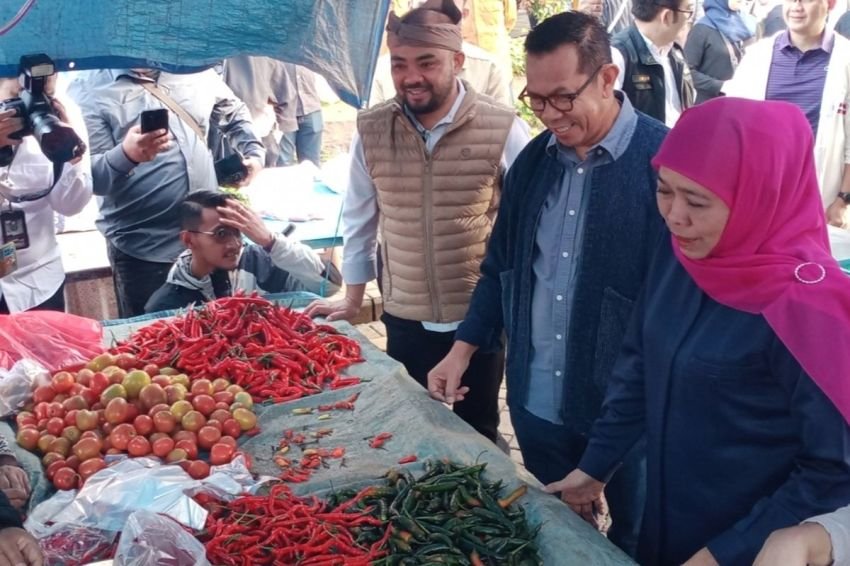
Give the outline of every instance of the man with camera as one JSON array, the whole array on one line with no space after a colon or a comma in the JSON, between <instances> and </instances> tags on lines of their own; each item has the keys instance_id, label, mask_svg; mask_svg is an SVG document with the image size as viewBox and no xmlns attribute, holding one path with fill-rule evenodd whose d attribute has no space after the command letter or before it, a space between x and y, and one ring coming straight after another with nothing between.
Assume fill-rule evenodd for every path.
<instances>
[{"instance_id":1,"label":"man with camera","mask_svg":"<svg viewBox=\"0 0 850 566\"><path fill-rule=\"evenodd\" d=\"M212 69L195 74L177 75L150 69L86 71L69 86L69 93L81 107L89 133L95 194L101 197L98 227L106 238L120 317L128 317L143 314L146 301L165 281L171 266L183 250L180 241L179 207L189 192L218 187L215 165L207 144L207 135L212 124L221 130L242 157L236 157L238 171L228 171L228 183L240 178L239 185L246 185L262 167L266 151L253 131L249 111ZM159 113L142 114L158 109Z\"/></svg>"},{"instance_id":2,"label":"man with camera","mask_svg":"<svg viewBox=\"0 0 850 566\"><path fill-rule=\"evenodd\" d=\"M33 66L23 61L21 79L0 79L0 204L0 244L4 261L0 265L0 314L37 309L64 311L64 287L65 275L54 227L54 213L71 216L79 213L90 200L92 193L90 161L85 152L85 128L78 109L66 98L56 97L56 76L47 58L47 65L38 60Z\"/></svg>"}]
</instances>

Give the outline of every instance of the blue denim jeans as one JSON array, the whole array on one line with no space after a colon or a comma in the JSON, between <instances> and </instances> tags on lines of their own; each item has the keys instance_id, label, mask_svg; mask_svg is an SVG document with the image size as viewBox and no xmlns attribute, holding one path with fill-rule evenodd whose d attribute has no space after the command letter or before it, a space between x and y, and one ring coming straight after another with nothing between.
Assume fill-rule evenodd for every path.
<instances>
[{"instance_id":1,"label":"blue denim jeans","mask_svg":"<svg viewBox=\"0 0 850 566\"><path fill-rule=\"evenodd\" d=\"M281 139L278 166L290 166L308 159L318 166L321 162L321 156L323 121L322 114L320 110L298 118L298 131L284 133Z\"/></svg>"},{"instance_id":2,"label":"blue denim jeans","mask_svg":"<svg viewBox=\"0 0 850 566\"><path fill-rule=\"evenodd\" d=\"M537 417L521 407L510 407L510 416L526 468L544 485L562 479L577 466L587 445L586 436L573 433L565 426L557 425ZM635 558L646 496L646 474L645 441L641 440L624 459L623 464L606 485L605 493L610 509L612 525L607 537L625 552Z\"/></svg>"}]
</instances>

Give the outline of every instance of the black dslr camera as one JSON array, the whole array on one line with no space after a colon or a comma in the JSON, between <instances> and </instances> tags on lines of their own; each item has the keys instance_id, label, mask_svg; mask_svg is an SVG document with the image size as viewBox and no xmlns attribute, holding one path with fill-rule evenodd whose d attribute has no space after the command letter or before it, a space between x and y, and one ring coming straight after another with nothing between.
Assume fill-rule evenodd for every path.
<instances>
[{"instance_id":1,"label":"black dslr camera","mask_svg":"<svg viewBox=\"0 0 850 566\"><path fill-rule=\"evenodd\" d=\"M24 128L9 136L15 139L20 139L25 136L32 135L36 138L44 155L55 164L62 164L78 157L85 151L85 146L72 127L60 120L53 107L50 99L44 92L47 78L55 73L53 61L45 54L22 56L20 62L20 80L23 88L19 98L13 98L0 102L0 111L11 109L16 111L15 116L23 118ZM14 156L14 152L12 146L0 147L0 166L9 166Z\"/></svg>"}]
</instances>

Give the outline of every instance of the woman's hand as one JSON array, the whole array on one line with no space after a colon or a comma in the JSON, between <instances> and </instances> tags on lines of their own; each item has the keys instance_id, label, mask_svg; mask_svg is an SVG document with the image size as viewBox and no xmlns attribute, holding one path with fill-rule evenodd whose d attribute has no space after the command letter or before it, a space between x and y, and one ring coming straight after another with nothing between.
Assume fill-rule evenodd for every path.
<instances>
[{"instance_id":1,"label":"woman's hand","mask_svg":"<svg viewBox=\"0 0 850 566\"><path fill-rule=\"evenodd\" d=\"M604 495L605 484L593 478L579 469L575 469L561 481L552 483L544 487L545 492L554 494L560 492L561 498L570 508L598 530L605 533L610 525L608 505Z\"/></svg>"}]
</instances>

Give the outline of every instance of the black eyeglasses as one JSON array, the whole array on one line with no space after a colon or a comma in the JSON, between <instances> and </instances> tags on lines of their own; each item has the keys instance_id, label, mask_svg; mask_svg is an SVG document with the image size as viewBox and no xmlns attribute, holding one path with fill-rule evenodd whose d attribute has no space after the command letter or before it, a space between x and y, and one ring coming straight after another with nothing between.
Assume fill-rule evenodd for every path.
<instances>
[{"instance_id":1,"label":"black eyeglasses","mask_svg":"<svg viewBox=\"0 0 850 566\"><path fill-rule=\"evenodd\" d=\"M518 97L522 103L536 113L542 113L545 109L547 103L560 112L568 112L572 111L575 101L586 89L592 82L603 66L601 65L596 69L579 89L573 93L564 93L556 94L546 97L529 93L527 93L527 86Z\"/></svg>"},{"instance_id":2,"label":"black eyeglasses","mask_svg":"<svg viewBox=\"0 0 850 566\"><path fill-rule=\"evenodd\" d=\"M234 239L241 242L241 231L231 228L220 227L212 231L189 230L190 233L195 233L209 235L219 244L225 244Z\"/></svg>"},{"instance_id":3,"label":"black eyeglasses","mask_svg":"<svg viewBox=\"0 0 850 566\"><path fill-rule=\"evenodd\" d=\"M688 21L692 21L694 18L696 12L695 9L685 10L671 7L660 3L656 3L655 5L669 10L678 13L686 14Z\"/></svg>"}]
</instances>

